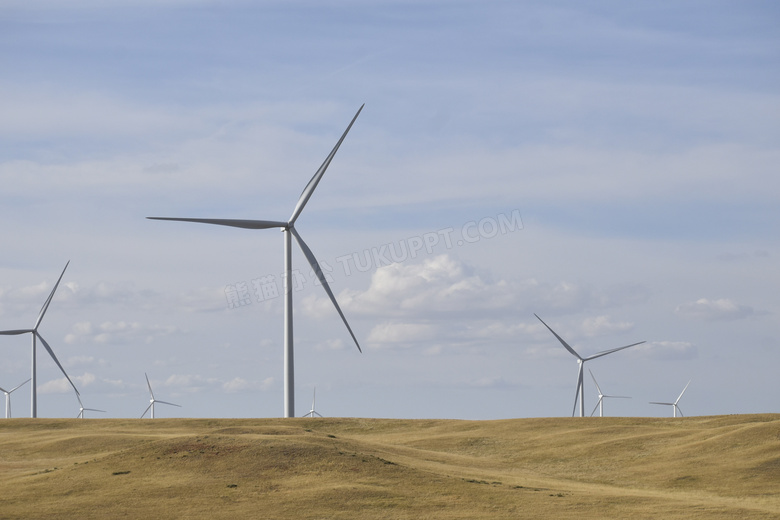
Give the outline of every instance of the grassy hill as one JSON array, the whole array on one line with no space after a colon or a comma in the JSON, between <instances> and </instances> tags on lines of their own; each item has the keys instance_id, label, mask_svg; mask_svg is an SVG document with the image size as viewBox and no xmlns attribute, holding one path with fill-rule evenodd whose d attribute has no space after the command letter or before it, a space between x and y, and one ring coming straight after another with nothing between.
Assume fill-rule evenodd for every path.
<instances>
[{"instance_id":1,"label":"grassy hill","mask_svg":"<svg viewBox=\"0 0 780 520\"><path fill-rule=\"evenodd\" d=\"M0 518L294 518L429 519L530 518L780 518L780 414L663 419L639 418L556 418L489 421L348 419L174 419L137 420L15 419L0 421Z\"/></svg>"}]
</instances>

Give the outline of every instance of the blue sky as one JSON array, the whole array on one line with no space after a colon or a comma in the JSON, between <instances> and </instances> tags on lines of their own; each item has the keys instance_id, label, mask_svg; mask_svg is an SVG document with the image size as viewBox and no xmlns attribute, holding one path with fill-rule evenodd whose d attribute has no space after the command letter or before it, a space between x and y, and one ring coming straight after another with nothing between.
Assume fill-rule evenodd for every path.
<instances>
[{"instance_id":1,"label":"blue sky","mask_svg":"<svg viewBox=\"0 0 780 520\"><path fill-rule=\"evenodd\" d=\"M361 356L297 250L293 257L302 284L295 294L297 412L305 413L316 385L319 411L327 416L493 418L569 415L573 402L577 363L533 316L534 311L585 355L646 339L648 344L588 363L605 392L634 397L606 404L609 415L664 416L669 411L646 402L673 400L692 378L681 406L685 415L778 412L775 368L780 360L777 166L780 162L779 9L773 2L400 2L176 2L0 2L0 223L4 244L0 265L0 330L29 327L67 260L72 261L40 329L76 382L88 407L107 409L109 418L138 416L146 406L145 371L161 398L184 405L157 413L174 417L274 417L282 414L282 298L256 299L253 280L282 280L282 234L147 220L146 216L287 219L301 191L362 103L366 105L296 226L320 261L331 266L332 286L365 351ZM39 415L75 418L79 406L45 351L39 351ZM29 377L29 338L1 337L0 387L12 387ZM228 295L241 282L251 289L251 302L230 309ZM428 244L388 266L381 251ZM29 385L12 395L16 416L29 411ZM586 373L586 408L595 407L596 391Z\"/></svg>"}]
</instances>

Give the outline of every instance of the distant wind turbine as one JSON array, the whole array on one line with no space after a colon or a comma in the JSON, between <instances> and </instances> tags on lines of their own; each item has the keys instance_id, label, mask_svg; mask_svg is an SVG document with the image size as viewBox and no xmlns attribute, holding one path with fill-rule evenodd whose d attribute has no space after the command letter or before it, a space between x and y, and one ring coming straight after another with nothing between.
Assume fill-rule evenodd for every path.
<instances>
[{"instance_id":1,"label":"distant wind turbine","mask_svg":"<svg viewBox=\"0 0 780 520\"><path fill-rule=\"evenodd\" d=\"M594 408L591 414L591 418L595 413L596 409L599 409L599 417L603 417L603 398L631 398L626 396L615 396L603 394L597 382L595 377L589 369L590 374L595 384L598 391L599 399L597 404Z\"/></svg>"},{"instance_id":2,"label":"distant wind turbine","mask_svg":"<svg viewBox=\"0 0 780 520\"><path fill-rule=\"evenodd\" d=\"M578 366L578 378L572 415L575 416L578 399L579 401L580 417L584 417L584 392L583 371L585 362L646 342L644 341L605 351L603 351L587 357L582 357L536 314L534 314L571 354L577 358Z\"/></svg>"},{"instance_id":3,"label":"distant wind turbine","mask_svg":"<svg viewBox=\"0 0 780 520\"><path fill-rule=\"evenodd\" d=\"M315 410L316 392L316 386L314 389L313 399L311 409L308 413L303 416L304 417L312 417L316 416L323 417L322 415Z\"/></svg>"},{"instance_id":4,"label":"distant wind turbine","mask_svg":"<svg viewBox=\"0 0 780 520\"><path fill-rule=\"evenodd\" d=\"M677 417L677 412L679 412L680 416L683 417L681 410L678 405L681 398L687 389L691 381L690 379L681 393L678 397L673 403L665 402L650 402L650 404L664 405L668 405L673 407L673 417Z\"/></svg>"},{"instance_id":5,"label":"distant wind turbine","mask_svg":"<svg viewBox=\"0 0 780 520\"><path fill-rule=\"evenodd\" d=\"M77 417L77 418L84 419L85 417L84 412L87 411L101 412L106 413L106 411L97 409L86 408L84 407L79 395L77 395L77 397L80 407L80 411Z\"/></svg>"},{"instance_id":6,"label":"distant wind turbine","mask_svg":"<svg viewBox=\"0 0 780 520\"><path fill-rule=\"evenodd\" d=\"M176 404L155 399L148 377L145 372L145 375L149 391L150 391L150 403L146 410L143 413L141 417L142 418L146 415L147 411L151 410L150 416L151 420L155 418L154 409L155 403L159 403L179 407L181 407L181 405Z\"/></svg>"},{"instance_id":7,"label":"distant wind turbine","mask_svg":"<svg viewBox=\"0 0 780 520\"><path fill-rule=\"evenodd\" d=\"M294 237L321 284L347 328L359 351L363 352L354 334L336 300L334 295L318 262L310 249L295 229L294 225L324 174L349 131L363 108L364 104L357 112L341 137L304 189L288 221L245 220L227 219L191 218L146 217L150 219L203 223L250 229L258 229L281 228L284 236L284 346L284 417L295 417L294 406L294 351L293 346L292 257L291 238Z\"/></svg>"},{"instance_id":8,"label":"distant wind turbine","mask_svg":"<svg viewBox=\"0 0 780 520\"><path fill-rule=\"evenodd\" d=\"M5 394L6 410L6 419L11 418L11 403L10 396L12 392L13 392L31 380L29 379L24 382L20 384L8 391L0 387L0 391L1 391Z\"/></svg>"},{"instance_id":9,"label":"distant wind turbine","mask_svg":"<svg viewBox=\"0 0 780 520\"><path fill-rule=\"evenodd\" d=\"M32 344L31 393L31 418L37 418L37 397L36 352L36 338L41 340L41 342L49 354L60 369L78 396L79 392L67 374L49 345L37 330L48 308L60 282L69 264L69 260L40 311L37 319L33 328L29 329L11 330L0 331L0 335L19 335L29 333L32 335Z\"/></svg>"}]
</instances>

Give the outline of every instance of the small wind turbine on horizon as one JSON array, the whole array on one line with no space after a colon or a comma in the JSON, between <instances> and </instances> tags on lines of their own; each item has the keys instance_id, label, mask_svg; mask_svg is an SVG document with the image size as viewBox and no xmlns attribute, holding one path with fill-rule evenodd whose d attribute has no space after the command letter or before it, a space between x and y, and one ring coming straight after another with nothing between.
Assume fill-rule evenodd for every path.
<instances>
[{"instance_id":1,"label":"small wind turbine on horizon","mask_svg":"<svg viewBox=\"0 0 780 520\"><path fill-rule=\"evenodd\" d=\"M98 409L86 408L84 407L79 395L77 393L77 397L80 407L80 411L76 418L79 419L84 419L85 417L84 412L87 411L101 412L106 413L106 412L107 411Z\"/></svg>"},{"instance_id":2,"label":"small wind turbine on horizon","mask_svg":"<svg viewBox=\"0 0 780 520\"><path fill-rule=\"evenodd\" d=\"M321 417L323 417L320 413L315 410L316 394L316 387L314 388L313 399L311 409L308 413L301 417L312 417L312 419L315 415Z\"/></svg>"},{"instance_id":3,"label":"small wind turbine on horizon","mask_svg":"<svg viewBox=\"0 0 780 520\"><path fill-rule=\"evenodd\" d=\"M603 393L598 384L595 377L590 369L589 370L590 374L595 384L598 391L599 399L596 406L591 414L591 418L595 413L596 409L599 409L599 417L603 417L603 398L631 398L626 396L615 396L603 394Z\"/></svg>"},{"instance_id":4,"label":"small wind turbine on horizon","mask_svg":"<svg viewBox=\"0 0 780 520\"><path fill-rule=\"evenodd\" d=\"M691 381L690 379L681 393L678 397L673 403L665 402L650 402L650 404L663 405L668 405L673 407L673 417L677 417L677 412L679 412L681 417L683 417L681 410L678 405L681 398L687 389Z\"/></svg>"},{"instance_id":5,"label":"small wind turbine on horizon","mask_svg":"<svg viewBox=\"0 0 780 520\"><path fill-rule=\"evenodd\" d=\"M295 229L294 225L361 111L365 105L362 105L353 118L339 140L302 192L290 218L286 221L249 220L227 219L195 218L146 217L150 219L202 223L250 229L260 229L281 228L284 238L284 390L284 417L295 417L294 406L294 359L293 336L293 310L292 293L293 289L292 270L292 238L293 236L349 332L358 349L362 353L360 346L335 297L318 262L310 249Z\"/></svg>"},{"instance_id":6,"label":"small wind turbine on horizon","mask_svg":"<svg viewBox=\"0 0 780 520\"><path fill-rule=\"evenodd\" d=\"M157 400L154 396L151 385L148 378L148 375L145 373L147 384L150 394L150 403L143 413L140 418L142 418L146 415L147 411L151 410L150 416L151 420L155 418L154 411L154 407L155 403L159 403L179 407L181 407L181 405L159 400Z\"/></svg>"},{"instance_id":7,"label":"small wind turbine on horizon","mask_svg":"<svg viewBox=\"0 0 780 520\"><path fill-rule=\"evenodd\" d=\"M32 361L31 376L31 418L37 418L37 374L36 351L36 338L41 340L41 342L51 357L57 365L73 388L78 396L79 394L78 390L67 374L49 345L38 331L41 322L51 302L61 280L69 264L68 261L60 276L50 294L44 303L40 311L34 326L30 329L8 330L0 331L0 335L20 335L30 333L32 337L32 352L31 357Z\"/></svg>"},{"instance_id":8,"label":"small wind turbine on horizon","mask_svg":"<svg viewBox=\"0 0 780 520\"><path fill-rule=\"evenodd\" d=\"M643 341L597 353L587 357L582 357L536 314L534 314L537 318L559 341L569 352L577 358L578 366L578 380L575 394L575 398L572 416L573 418L576 412L578 400L579 400L580 417L584 417L584 390L583 371L585 362L631 347L644 343Z\"/></svg>"},{"instance_id":9,"label":"small wind turbine on horizon","mask_svg":"<svg viewBox=\"0 0 780 520\"><path fill-rule=\"evenodd\" d=\"M10 390L6 390L1 387L0 386L0 390L5 394L6 412L6 419L11 418L11 402L10 397L13 392L31 380L32 379L28 379Z\"/></svg>"}]
</instances>

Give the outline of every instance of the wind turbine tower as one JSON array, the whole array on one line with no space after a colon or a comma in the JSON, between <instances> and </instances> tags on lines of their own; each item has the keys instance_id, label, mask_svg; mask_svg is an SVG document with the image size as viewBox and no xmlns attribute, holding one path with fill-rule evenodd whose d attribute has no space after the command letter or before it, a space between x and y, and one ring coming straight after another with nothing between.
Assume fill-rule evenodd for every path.
<instances>
[{"instance_id":1,"label":"wind turbine tower","mask_svg":"<svg viewBox=\"0 0 780 520\"><path fill-rule=\"evenodd\" d=\"M599 399L596 406L591 414L591 418L595 413L596 409L600 410L599 411L599 417L603 417L603 402L604 398L631 398L626 396L614 396L603 394L603 393L598 384L595 377L590 369L589 370L590 374L598 391Z\"/></svg>"},{"instance_id":2,"label":"wind turbine tower","mask_svg":"<svg viewBox=\"0 0 780 520\"><path fill-rule=\"evenodd\" d=\"M155 403L159 403L178 407L182 407L180 405L156 399L153 393L153 391L148 378L148 375L145 373L147 384L150 394L150 403L141 416L142 419L146 413L151 410L150 416L151 420L155 418L155 413L154 411L155 407Z\"/></svg>"},{"instance_id":3,"label":"wind turbine tower","mask_svg":"<svg viewBox=\"0 0 780 520\"><path fill-rule=\"evenodd\" d=\"M34 326L30 329L8 330L0 331L0 335L18 335L30 333L32 337L32 351L31 358L32 362L31 373L31 418L37 418L37 374L36 351L36 339L40 339L42 344L64 375L75 391L78 396L80 394L60 363L50 346L38 331L41 322L48 308L69 263L68 261L59 278L40 311Z\"/></svg>"},{"instance_id":4,"label":"wind turbine tower","mask_svg":"<svg viewBox=\"0 0 780 520\"><path fill-rule=\"evenodd\" d=\"M578 366L578 379L575 394L575 398L572 416L575 416L578 400L579 402L580 417L584 417L584 388L583 375L584 363L591 360L631 347L644 343L644 341L605 351L603 351L587 357L582 357L565 341L537 315L534 314L539 320L559 341L569 352L577 358Z\"/></svg>"},{"instance_id":5,"label":"wind turbine tower","mask_svg":"<svg viewBox=\"0 0 780 520\"><path fill-rule=\"evenodd\" d=\"M349 332L359 351L363 352L341 309L340 308L321 268L313 253L295 229L296 222L352 126L365 105L359 109L334 147L302 192L290 218L286 221L247 220L199 218L146 217L151 219L202 223L250 229L260 229L281 228L284 239L283 251L284 261L284 417L295 417L294 406L294 359L293 336L293 310L292 293L293 289L292 270L292 237L296 241Z\"/></svg>"},{"instance_id":6,"label":"wind turbine tower","mask_svg":"<svg viewBox=\"0 0 780 520\"><path fill-rule=\"evenodd\" d=\"M91 411L107 413L103 410L87 408L84 407L79 395L77 393L77 397L80 407L80 411L77 417L77 418L84 419L85 417L84 412L87 411Z\"/></svg>"},{"instance_id":7,"label":"wind turbine tower","mask_svg":"<svg viewBox=\"0 0 780 520\"><path fill-rule=\"evenodd\" d=\"M11 418L11 402L10 397L12 392L13 392L31 380L29 379L24 382L20 384L8 391L0 387L0 391L1 391L5 394L6 410L6 419Z\"/></svg>"},{"instance_id":8,"label":"wind turbine tower","mask_svg":"<svg viewBox=\"0 0 780 520\"><path fill-rule=\"evenodd\" d=\"M673 403L665 402L650 402L650 404L664 405L668 405L673 407L673 417L677 417L677 413L679 412L680 416L683 417L681 410L678 405L681 398L687 389L691 381L689 381L686 385L681 393L678 397Z\"/></svg>"},{"instance_id":9,"label":"wind turbine tower","mask_svg":"<svg viewBox=\"0 0 780 520\"><path fill-rule=\"evenodd\" d=\"M308 413L303 416L304 417L312 417L318 416L322 418L323 417L320 413L315 410L316 394L316 387L314 388L313 399L311 409Z\"/></svg>"}]
</instances>

